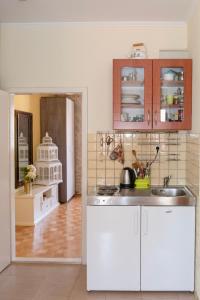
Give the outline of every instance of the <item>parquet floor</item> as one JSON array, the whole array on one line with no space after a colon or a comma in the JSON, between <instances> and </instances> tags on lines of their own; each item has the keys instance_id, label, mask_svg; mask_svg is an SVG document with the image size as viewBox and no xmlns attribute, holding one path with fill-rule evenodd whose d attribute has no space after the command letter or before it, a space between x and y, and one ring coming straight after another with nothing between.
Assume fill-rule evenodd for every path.
<instances>
[{"instance_id":1,"label":"parquet floor","mask_svg":"<svg viewBox=\"0 0 200 300\"><path fill-rule=\"evenodd\" d=\"M34 226L16 226L16 256L19 257L63 258L76 258L81 257L81 196L76 196L68 203L60 205L43 220Z\"/></svg>"}]
</instances>

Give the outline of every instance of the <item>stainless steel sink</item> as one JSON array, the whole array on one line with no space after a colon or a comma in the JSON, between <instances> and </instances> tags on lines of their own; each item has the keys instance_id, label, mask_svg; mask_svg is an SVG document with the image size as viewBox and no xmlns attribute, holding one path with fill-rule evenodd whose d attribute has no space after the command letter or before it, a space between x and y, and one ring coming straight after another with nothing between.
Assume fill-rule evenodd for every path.
<instances>
[{"instance_id":1,"label":"stainless steel sink","mask_svg":"<svg viewBox=\"0 0 200 300\"><path fill-rule=\"evenodd\" d=\"M185 192L184 188L162 188L158 187L160 188L154 188L151 190L152 194L152 195L166 197L177 197L186 196L186 192Z\"/></svg>"},{"instance_id":2,"label":"stainless steel sink","mask_svg":"<svg viewBox=\"0 0 200 300\"><path fill-rule=\"evenodd\" d=\"M87 205L95 205L99 206L103 205L112 206L196 206L196 198L194 194L185 186L172 186L165 188L161 186L156 186L146 189L126 189L118 190L114 195L110 196L102 195L104 196L98 195L94 195L88 196Z\"/></svg>"}]
</instances>

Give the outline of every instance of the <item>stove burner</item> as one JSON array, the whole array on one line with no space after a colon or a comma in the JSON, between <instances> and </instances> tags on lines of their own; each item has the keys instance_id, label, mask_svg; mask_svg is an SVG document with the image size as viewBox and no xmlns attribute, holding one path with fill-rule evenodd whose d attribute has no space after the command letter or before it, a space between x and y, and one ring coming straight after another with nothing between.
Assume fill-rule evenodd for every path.
<instances>
[{"instance_id":1,"label":"stove burner","mask_svg":"<svg viewBox=\"0 0 200 300\"><path fill-rule=\"evenodd\" d=\"M118 187L110 185L111 186L99 186L98 189L97 194L100 195L105 195L112 196L118 189Z\"/></svg>"}]
</instances>

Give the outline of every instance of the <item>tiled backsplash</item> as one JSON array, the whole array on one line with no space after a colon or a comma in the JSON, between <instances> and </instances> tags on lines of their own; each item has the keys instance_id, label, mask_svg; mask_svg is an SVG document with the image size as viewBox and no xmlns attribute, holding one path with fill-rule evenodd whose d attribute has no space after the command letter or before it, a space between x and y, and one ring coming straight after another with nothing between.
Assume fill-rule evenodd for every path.
<instances>
[{"instance_id":1,"label":"tiled backsplash","mask_svg":"<svg viewBox=\"0 0 200 300\"><path fill-rule=\"evenodd\" d=\"M195 286L197 287L199 286L200 270L200 216L200 187L199 189L200 180L200 134L196 134L192 133L187 136L187 154L186 159L187 157L186 164L186 182L189 188L197 195L196 212L196 263L195 261L196 266L195 271L196 269L195 275L196 273L195 280Z\"/></svg>"},{"instance_id":2,"label":"tiled backsplash","mask_svg":"<svg viewBox=\"0 0 200 300\"><path fill-rule=\"evenodd\" d=\"M120 172L124 166L132 167L132 164L135 160L132 153L132 149L136 150L138 160L144 162L150 161L155 157L156 151L156 146L160 147L159 155L155 163L152 164L151 171L151 185L163 185L163 177L170 175L172 176L170 182L171 185L185 185L188 175L186 171L187 164L186 161L189 157L191 152L197 146L189 147L191 136L185 133L132 133L100 132L96 134L88 134L88 192L95 190L96 186L105 184L110 185L114 184L119 185ZM125 160L123 165L117 161L112 161L107 154L107 151L111 152L116 145L121 141L123 146ZM105 143L105 141L107 136L114 138L108 150ZM103 150L100 144L101 137L103 140ZM192 172L194 172L194 166ZM193 158L195 160L194 155Z\"/></svg>"},{"instance_id":3,"label":"tiled backsplash","mask_svg":"<svg viewBox=\"0 0 200 300\"><path fill-rule=\"evenodd\" d=\"M199 161L200 155L200 134L196 134L192 133L187 135L187 146L186 151L187 149L186 156L186 182L189 188L198 196L200 196L200 191L199 187L200 181L200 159Z\"/></svg>"}]
</instances>

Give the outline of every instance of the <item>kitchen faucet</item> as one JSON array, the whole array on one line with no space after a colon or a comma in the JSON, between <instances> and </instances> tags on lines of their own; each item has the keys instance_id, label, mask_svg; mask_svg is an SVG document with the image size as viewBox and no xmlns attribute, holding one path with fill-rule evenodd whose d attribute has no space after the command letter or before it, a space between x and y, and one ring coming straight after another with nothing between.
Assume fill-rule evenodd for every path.
<instances>
[{"instance_id":1,"label":"kitchen faucet","mask_svg":"<svg viewBox=\"0 0 200 300\"><path fill-rule=\"evenodd\" d=\"M166 188L168 187L171 177L172 176L166 176L165 178L164 176L163 183L163 187Z\"/></svg>"}]
</instances>

